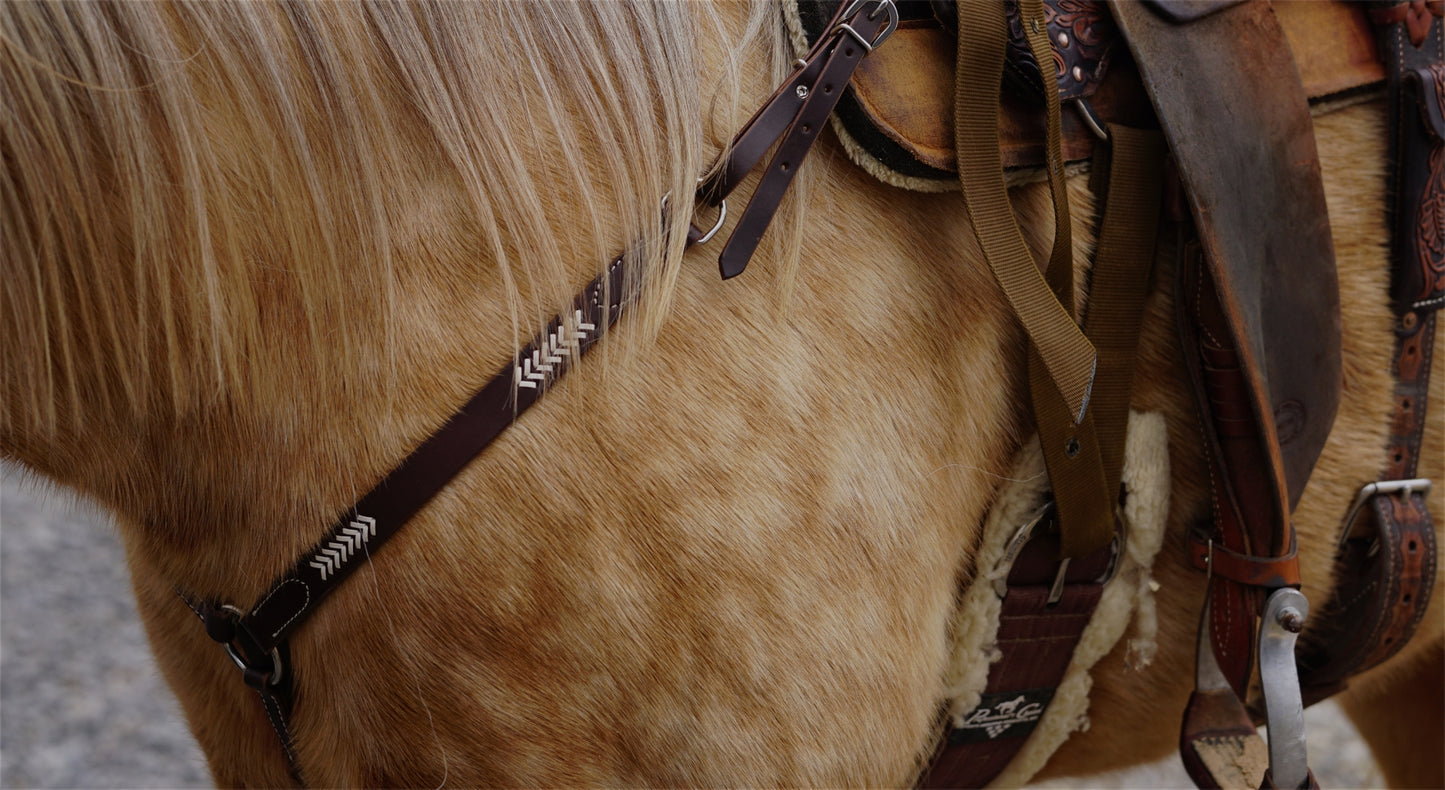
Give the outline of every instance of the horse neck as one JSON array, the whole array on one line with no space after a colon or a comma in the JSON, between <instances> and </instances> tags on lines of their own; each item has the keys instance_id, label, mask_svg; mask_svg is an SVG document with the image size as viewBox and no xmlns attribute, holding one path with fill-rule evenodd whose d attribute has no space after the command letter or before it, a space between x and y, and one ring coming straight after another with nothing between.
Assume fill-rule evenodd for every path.
<instances>
[{"instance_id":1,"label":"horse neck","mask_svg":"<svg viewBox=\"0 0 1445 790\"><path fill-rule=\"evenodd\" d=\"M161 134L153 145L139 130L78 161L113 182L37 236L31 250L6 249L7 297L53 316L44 333L25 332L23 311L7 311L3 453L95 498L119 514L124 534L162 575L198 595L252 596L321 534L333 519L442 422L628 241L650 240L653 268L675 266L658 244L658 205L666 191L687 194L703 162L695 72L703 70L684 56L689 12L739 34L750 24L741 10L561 6L513 19L514 34L499 40L488 9L407 9L392 16L333 6L287 10L252 6L210 15L137 8L74 32L137 73L109 73L101 60L76 66L75 80L119 88L72 113L49 95L30 128L73 129L59 147L77 150L127 118ZM75 191L42 194L43 180L18 173L10 182L33 188L38 205L75 199ZM42 63L57 61L67 42L60 36L33 54ZM28 76L30 94L59 94L70 87ZM7 23L35 30L64 24L18 15ZM725 73L726 51L704 50L712 73ZM620 30L632 32L638 47L615 47ZM5 226L35 225L34 217L10 217ZM145 58L118 45L139 40ZM37 261L33 248L59 238ZM131 166L149 158L158 173ZM156 51L198 56L161 59Z\"/></svg>"}]
</instances>

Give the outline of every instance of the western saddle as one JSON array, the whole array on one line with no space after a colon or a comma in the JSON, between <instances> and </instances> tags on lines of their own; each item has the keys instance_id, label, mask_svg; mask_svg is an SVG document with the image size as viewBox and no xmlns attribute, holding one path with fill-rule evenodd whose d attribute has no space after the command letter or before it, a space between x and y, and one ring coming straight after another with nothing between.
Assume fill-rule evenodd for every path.
<instances>
[{"instance_id":1,"label":"western saddle","mask_svg":"<svg viewBox=\"0 0 1445 790\"><path fill-rule=\"evenodd\" d=\"M1190 559L1211 576L1200 629L1195 691L1184 717L1180 753L1200 787L1314 786L1305 758L1302 708L1343 688L1347 678L1389 658L1410 638L1428 605L1435 574L1434 534L1425 498L1431 482L1416 478L1437 309L1445 299L1445 196L1441 1L1266 3L1261 0L1041 0L1006 0L1006 12L990 17L981 4L936 0L902 4L889 43L861 62L834 115L834 127L853 160L888 184L925 191L963 188L976 215L975 145L992 143L1005 173L1023 175L1093 159L1096 194L1106 198L1092 299L1100 299L1111 227L1146 236L1129 254L1152 256L1156 214L1131 221L1115 215L1163 200L1160 231L1177 240L1179 328L1208 444L1214 512L1191 536ZM1334 421L1341 381L1339 295L1309 106L1382 93L1389 106L1396 408L1382 481L1363 486L1340 531L1339 584L1308 644L1295 645L1310 606L1300 591L1291 515ZM1117 455L1108 449L1105 413L1127 403L1128 373L1110 375L1108 336L1084 327L1098 354L1093 430L1049 403L1047 370L1031 364L1035 411L1047 458L1053 441L1066 450L1048 464L1058 503L1053 524L1015 562L1004 598L1003 623L1030 623L1025 637L999 630L1001 652L980 705L1019 699L1048 703L1093 608L1113 548L1085 499L1065 503L1071 475L1096 486L1098 477L1069 465L1095 447L1108 492L1117 490ZM1002 770L1030 734L1027 725L984 737L951 725L922 782L924 786L983 786ZM797 3L786 15L799 54L837 26L837 3ZM975 53L987 36L1002 37L1003 92ZM1161 129L1169 158L1137 140L1140 130ZM1118 296L1126 324L1137 329L1137 296ZM970 217L993 264L988 217ZM1002 102L997 118L968 116L986 101ZM1051 341L1029 330L1033 363ZM1268 768L1255 727L1269 724ZM1049 278L1059 303L1070 304L1068 290ZM1147 279L1147 264L1120 276ZM1249 695L1257 669L1262 700ZM994 268L1007 292L1009 272ZM1120 189L1120 179L1150 182Z\"/></svg>"}]
</instances>

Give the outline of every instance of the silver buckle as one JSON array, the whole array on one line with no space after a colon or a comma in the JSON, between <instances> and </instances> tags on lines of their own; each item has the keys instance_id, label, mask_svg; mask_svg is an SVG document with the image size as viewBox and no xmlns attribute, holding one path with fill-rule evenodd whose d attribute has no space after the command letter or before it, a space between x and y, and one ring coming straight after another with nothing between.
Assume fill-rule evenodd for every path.
<instances>
[{"instance_id":1,"label":"silver buckle","mask_svg":"<svg viewBox=\"0 0 1445 790\"><path fill-rule=\"evenodd\" d=\"M869 20L874 19L881 12L886 11L889 17L888 22L885 27L872 42L866 40L846 21L840 23L829 32L829 36L844 32L853 37L864 49L866 53L870 53L887 39L898 28L899 16L894 0L877 0L879 6L867 15ZM875 0L851 0L840 18L849 21L869 2Z\"/></svg>"},{"instance_id":2,"label":"silver buckle","mask_svg":"<svg viewBox=\"0 0 1445 790\"><path fill-rule=\"evenodd\" d=\"M1034 512L1016 531L1007 544L1004 555L995 566L993 582L994 590L1000 599L1005 598L1008 588L1008 576L1012 566L1040 525L1046 522L1054 509L1054 501L1050 500ZM1065 558L1060 561L1050 590L1046 605L1052 606L1061 599L1071 558ZM1112 579L1118 569L1123 551L1123 535L1116 533L1111 544L1111 560L1108 567L1097 583L1106 583Z\"/></svg>"},{"instance_id":3,"label":"silver buckle","mask_svg":"<svg viewBox=\"0 0 1445 790\"><path fill-rule=\"evenodd\" d=\"M1394 494L1398 493L1408 496L1417 490L1424 494L1428 494L1432 487L1432 480L1424 478L1373 482L1362 486L1343 521L1337 548L1343 547L1350 535L1352 526L1359 513L1372 497L1377 495Z\"/></svg>"}]
</instances>

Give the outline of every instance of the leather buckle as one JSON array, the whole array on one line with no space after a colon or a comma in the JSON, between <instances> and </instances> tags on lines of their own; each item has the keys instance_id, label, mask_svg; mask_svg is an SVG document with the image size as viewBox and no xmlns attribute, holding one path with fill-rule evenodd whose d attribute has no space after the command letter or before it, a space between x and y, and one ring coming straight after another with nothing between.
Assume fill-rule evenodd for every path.
<instances>
[{"instance_id":1,"label":"leather buckle","mask_svg":"<svg viewBox=\"0 0 1445 790\"><path fill-rule=\"evenodd\" d=\"M872 42L865 40L847 21L841 22L829 32L829 36L844 33L853 37L864 49L866 53L870 53L881 44L897 29L899 22L899 12L893 0L878 0L878 7L868 14L868 19L874 19L881 12L887 11L889 19L884 28ZM860 12L863 7L874 0L852 0L839 18L849 21Z\"/></svg>"}]
</instances>

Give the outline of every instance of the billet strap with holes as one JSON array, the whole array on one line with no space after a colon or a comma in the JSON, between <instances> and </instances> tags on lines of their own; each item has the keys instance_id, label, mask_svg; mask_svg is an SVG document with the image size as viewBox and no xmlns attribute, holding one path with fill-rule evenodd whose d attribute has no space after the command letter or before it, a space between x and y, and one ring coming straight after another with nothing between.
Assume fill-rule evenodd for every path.
<instances>
[{"instance_id":1,"label":"billet strap with holes","mask_svg":"<svg viewBox=\"0 0 1445 790\"><path fill-rule=\"evenodd\" d=\"M1371 8L1386 69L1389 124L1392 293L1395 339L1393 352L1394 402L1389 443L1380 482L1364 486L1342 525L1335 588L1323 609L1326 617L1297 653L1307 704L1327 697L1344 688L1349 678L1388 659L1410 641L1432 598L1437 558L1434 526L1427 502L1433 481L1416 478L1425 428L1437 316L1445 296L1445 151L1445 23L1441 17L1445 2L1378 4Z\"/></svg>"},{"instance_id":2,"label":"billet strap with holes","mask_svg":"<svg viewBox=\"0 0 1445 790\"><path fill-rule=\"evenodd\" d=\"M891 0L851 0L839 8L827 36L821 37L799 69L781 86L739 133L727 164L704 181L697 193L701 200L715 204L749 172L776 141L777 148L760 179L749 202L719 256L720 273L725 280L743 273L803 162L843 94L845 88L862 59L889 36L898 23L898 11Z\"/></svg>"}]
</instances>

